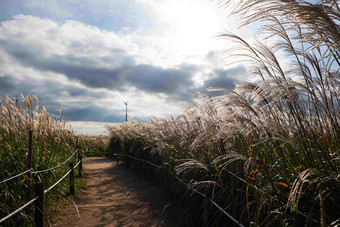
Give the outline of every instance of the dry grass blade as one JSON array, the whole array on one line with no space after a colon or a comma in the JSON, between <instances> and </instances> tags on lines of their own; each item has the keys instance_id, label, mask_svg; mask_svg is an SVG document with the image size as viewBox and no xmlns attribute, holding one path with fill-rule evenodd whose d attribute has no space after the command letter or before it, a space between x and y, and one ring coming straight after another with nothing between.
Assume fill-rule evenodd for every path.
<instances>
[{"instance_id":1,"label":"dry grass blade","mask_svg":"<svg viewBox=\"0 0 340 227\"><path fill-rule=\"evenodd\" d=\"M309 177L316 174L318 172L314 169L307 169L302 172L301 172L293 183L292 188L290 192L287 204L287 206L291 208L291 210L292 210L296 211L297 209L299 200L302 194L303 187L305 183L310 182L308 183L313 183L307 179L309 178Z\"/></svg>"},{"instance_id":2,"label":"dry grass blade","mask_svg":"<svg viewBox=\"0 0 340 227\"><path fill-rule=\"evenodd\" d=\"M176 166L175 170L176 174L185 174L193 170L198 169L204 170L206 171L208 170L207 166L203 163L197 160L193 160L195 159L191 160L185 160L185 162Z\"/></svg>"}]
</instances>

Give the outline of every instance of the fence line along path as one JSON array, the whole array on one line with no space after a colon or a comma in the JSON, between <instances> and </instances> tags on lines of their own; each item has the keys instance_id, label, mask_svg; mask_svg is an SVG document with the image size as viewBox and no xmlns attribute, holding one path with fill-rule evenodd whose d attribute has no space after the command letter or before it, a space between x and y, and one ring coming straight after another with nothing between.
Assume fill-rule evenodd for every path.
<instances>
[{"instance_id":1,"label":"fence line along path","mask_svg":"<svg viewBox=\"0 0 340 227\"><path fill-rule=\"evenodd\" d=\"M56 217L54 226L153 226L175 226L175 222L176 218L173 205L169 203L165 194L151 183L142 179L141 177L132 172L127 170L125 166L118 165L112 159L100 158L89 158L84 159L83 166L86 172L87 184L85 191L81 195L77 194L73 202L69 203L68 207L62 210L60 215Z\"/></svg>"}]
</instances>

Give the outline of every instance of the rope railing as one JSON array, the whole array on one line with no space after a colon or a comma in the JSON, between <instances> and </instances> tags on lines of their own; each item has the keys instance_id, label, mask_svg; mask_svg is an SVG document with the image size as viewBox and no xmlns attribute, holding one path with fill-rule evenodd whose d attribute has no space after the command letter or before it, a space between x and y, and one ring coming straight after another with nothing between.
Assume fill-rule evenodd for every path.
<instances>
[{"instance_id":1,"label":"rope railing","mask_svg":"<svg viewBox=\"0 0 340 227\"><path fill-rule=\"evenodd\" d=\"M65 174L60 179L47 189L43 191L41 195L36 196L36 197L25 204L6 216L1 219L0 218L0 223L1 223L7 220L24 209L25 208L29 206L42 196L50 191L54 188L71 173L72 173L70 179L70 189L72 195L72 190L74 190L74 185L73 173L74 169L78 167L79 166L81 171L81 165L82 159L80 155L80 159L77 164L73 167L73 164L70 165L70 170ZM33 169L30 169L20 174L7 179L4 181L7 181L31 171ZM76 151L64 162L62 163L64 164L72 158L77 151ZM71 189L72 188L73 186L73 189ZM72 180L71 178L72 176Z\"/></svg>"},{"instance_id":2,"label":"rope railing","mask_svg":"<svg viewBox=\"0 0 340 227\"><path fill-rule=\"evenodd\" d=\"M78 168L78 166L81 162L82 161L78 161L78 163L74 166L74 170L77 166Z\"/></svg>"},{"instance_id":3,"label":"rope railing","mask_svg":"<svg viewBox=\"0 0 340 227\"><path fill-rule=\"evenodd\" d=\"M0 182L0 184L4 183L11 180L23 175L33 170L33 168L31 168L23 172L18 174L18 175L13 176Z\"/></svg>"},{"instance_id":4,"label":"rope railing","mask_svg":"<svg viewBox=\"0 0 340 227\"><path fill-rule=\"evenodd\" d=\"M144 161L144 159L135 158L135 157L128 155L127 156L135 160L140 161Z\"/></svg>"},{"instance_id":5,"label":"rope railing","mask_svg":"<svg viewBox=\"0 0 340 227\"><path fill-rule=\"evenodd\" d=\"M243 225L230 214L227 212L214 201L210 198L207 198L207 196L201 192L191 187L181 179L175 174L171 171L169 170L170 173L179 181L184 185L186 186L186 188L191 190L200 195L206 199L210 202L218 209L224 214L231 220L236 224L241 227L244 227L244 225ZM152 166L156 168L163 168L164 164L163 164L160 166L148 161L144 159L135 158L135 157L128 155L126 155L116 154L120 156L125 156L135 160L145 162Z\"/></svg>"},{"instance_id":6,"label":"rope railing","mask_svg":"<svg viewBox=\"0 0 340 227\"><path fill-rule=\"evenodd\" d=\"M150 165L154 166L156 168L163 168L164 165L160 166L157 165L146 160L144 161Z\"/></svg>"},{"instance_id":7,"label":"rope railing","mask_svg":"<svg viewBox=\"0 0 340 227\"><path fill-rule=\"evenodd\" d=\"M227 212L214 201L210 198L207 198L207 196L201 192L191 187L189 187L189 185L184 183L185 182L181 181L182 182L189 188L190 189L196 193L200 195L206 199L207 199L217 208L224 214L228 217L235 223L239 226L242 227L244 227L244 225L242 224L231 215ZM177 179L179 179L178 177Z\"/></svg>"},{"instance_id":8,"label":"rope railing","mask_svg":"<svg viewBox=\"0 0 340 227\"><path fill-rule=\"evenodd\" d=\"M7 182L23 175L30 172L30 173L35 174L37 174L50 171L58 168L62 166L74 156L78 151L77 149L69 158L62 163L57 166L47 169L38 171L33 171L33 168L31 168L23 172L11 177L0 182L0 184ZM79 162L78 163L79 165Z\"/></svg>"},{"instance_id":9,"label":"rope railing","mask_svg":"<svg viewBox=\"0 0 340 227\"><path fill-rule=\"evenodd\" d=\"M0 223L4 222L30 205L35 202L34 208L35 206L34 222L36 226L43 226L43 202L44 194L47 193L59 184L63 180L69 175L70 177L70 193L74 195L74 169L79 166L79 177L83 176L82 175L82 155L78 151L77 146L78 148L78 137L76 137L76 142L75 147L76 149L70 157L69 157L63 162L51 168L42 170L34 171L33 172L34 168L32 168L33 141L33 131L29 129L28 138L28 145L27 160L28 170L6 179L1 181L0 184L2 184L21 176L27 174L26 178L27 188L27 203L17 209L4 217L0 219ZM73 157L77 154L78 152L78 163L73 168L73 162L70 162L69 165L70 170L61 178L51 186L48 189L44 190L44 182L35 182L35 198L31 200L31 184L32 178L31 173L36 174L48 172L58 168L66 164Z\"/></svg>"},{"instance_id":10,"label":"rope railing","mask_svg":"<svg viewBox=\"0 0 340 227\"><path fill-rule=\"evenodd\" d=\"M47 172L58 168L62 166L68 162L78 151L77 149L69 158L62 163L54 167L48 169L37 171L33 171L30 173L34 174L37 174Z\"/></svg>"},{"instance_id":11,"label":"rope railing","mask_svg":"<svg viewBox=\"0 0 340 227\"><path fill-rule=\"evenodd\" d=\"M75 169L81 162L82 161L78 161L78 163L72 168L74 169L71 169L61 178L51 186L47 189L44 191L44 194L48 193L48 192L54 188L56 186L71 173L71 171Z\"/></svg>"},{"instance_id":12,"label":"rope railing","mask_svg":"<svg viewBox=\"0 0 340 227\"><path fill-rule=\"evenodd\" d=\"M288 209L288 207L281 201L279 201L279 199L267 193L261 189L257 187L256 186L251 184L245 180L238 176L234 173L226 169L224 169L225 171L239 180L258 191L279 203L286 209ZM309 217L305 214L299 211L297 211L297 215L298 214L306 218L308 218ZM317 220L313 219L311 220L318 224L320 223Z\"/></svg>"},{"instance_id":13,"label":"rope railing","mask_svg":"<svg viewBox=\"0 0 340 227\"><path fill-rule=\"evenodd\" d=\"M222 208L214 201L210 198L209 197L209 201L218 208L221 212L227 216L234 222L238 225L242 227L243 227L245 226L241 224L241 223L228 213Z\"/></svg>"},{"instance_id":14,"label":"rope railing","mask_svg":"<svg viewBox=\"0 0 340 227\"><path fill-rule=\"evenodd\" d=\"M69 170L66 174L55 183L47 189L45 191L44 189L44 194L46 194L47 193L51 190L57 185L64 179L67 177L72 170Z\"/></svg>"},{"instance_id":15,"label":"rope railing","mask_svg":"<svg viewBox=\"0 0 340 227\"><path fill-rule=\"evenodd\" d=\"M254 185L251 184L234 173L226 169L224 169L225 171L239 180L258 191L279 203L286 209L288 209L288 207L283 202L278 200L279 199L267 193ZM244 226L241 224L228 213L215 202L210 198L209 197L209 201L212 203L220 210L232 220L240 226ZM162 168L164 165L169 163L164 163L160 166L159 166L144 159L139 159L129 155L126 155L116 154L120 156L125 156L138 161L142 161L147 163L155 167L156 168ZM175 174L171 171L169 171L175 178L181 182L187 187L191 189L202 196L206 197L204 194L191 187L182 180ZM304 217L304 218L308 218L308 216L300 211L296 211L296 213ZM314 223L319 224L318 220L312 219L311 219Z\"/></svg>"},{"instance_id":16,"label":"rope railing","mask_svg":"<svg viewBox=\"0 0 340 227\"><path fill-rule=\"evenodd\" d=\"M38 196L28 202L22 206L18 208L18 209L11 213L1 219L0 218L0 223L4 222L5 221L13 216L22 210L30 205L34 202L40 197Z\"/></svg>"},{"instance_id":17,"label":"rope railing","mask_svg":"<svg viewBox=\"0 0 340 227\"><path fill-rule=\"evenodd\" d=\"M210 198L207 198L207 196L201 192L197 190L192 187L190 187L190 185L186 183L175 174L171 171L169 171L174 177L182 183L189 189L200 195L206 199L207 199L217 208L224 214L240 227L244 227L244 225L243 225L231 215L227 212L214 201Z\"/></svg>"}]
</instances>

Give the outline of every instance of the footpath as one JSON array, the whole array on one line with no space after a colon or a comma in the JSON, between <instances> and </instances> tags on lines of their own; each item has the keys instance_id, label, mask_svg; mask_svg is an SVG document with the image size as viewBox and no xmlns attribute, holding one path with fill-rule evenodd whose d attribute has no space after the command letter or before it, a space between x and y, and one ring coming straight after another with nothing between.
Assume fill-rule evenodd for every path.
<instances>
[{"instance_id":1,"label":"footpath","mask_svg":"<svg viewBox=\"0 0 340 227\"><path fill-rule=\"evenodd\" d=\"M134 226L175 226L175 213L172 205L170 205L165 193L148 181L142 179L142 177L130 171L124 166L118 165L112 159L102 158L86 158L83 163L87 185L85 191L75 196L73 202L71 201L62 211L60 215L55 218L56 222L53 226Z\"/></svg>"}]
</instances>

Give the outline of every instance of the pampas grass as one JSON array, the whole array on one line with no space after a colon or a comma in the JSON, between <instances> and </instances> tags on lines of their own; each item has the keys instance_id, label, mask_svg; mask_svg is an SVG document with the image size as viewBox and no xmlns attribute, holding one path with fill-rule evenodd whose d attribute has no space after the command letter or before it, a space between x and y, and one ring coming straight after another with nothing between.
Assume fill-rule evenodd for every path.
<instances>
[{"instance_id":1,"label":"pampas grass","mask_svg":"<svg viewBox=\"0 0 340 227\"><path fill-rule=\"evenodd\" d=\"M237 84L234 90L219 88L211 88L207 91L220 94L211 98L208 94L199 93L200 103L194 104L177 117L166 120L153 118L148 125L136 122L126 123L119 127L108 127L112 137L121 143L120 150L138 153L144 149L158 153L169 159L184 159L175 169L180 174L191 175L195 185L219 188L219 201L244 224L264 226L287 225L318 225L325 226L337 222L339 216L340 186L339 176L340 124L340 78L339 74L340 32L339 26L340 16L338 1L327 0L316 2L296 0L280 1L222 0L218 3L226 7L235 6L233 13L240 16L244 26L260 20L264 25L259 32L266 35L266 39L255 38L251 44L237 35L227 33L219 37L233 41L235 45L226 54L233 59L238 59L236 63L245 62L250 66L248 70L249 77L257 78L256 82L242 82ZM285 53L290 65L281 63L282 55L276 54L279 50ZM248 185L229 174L226 170L233 172L246 181ZM274 38L273 46L266 41ZM202 169L199 174L192 170Z\"/></svg>"},{"instance_id":2,"label":"pampas grass","mask_svg":"<svg viewBox=\"0 0 340 227\"><path fill-rule=\"evenodd\" d=\"M73 129L67 126L62 120L62 115L63 109L61 109L59 119L54 118L41 106L37 97L29 95L25 96L21 95L19 102L15 102L7 97L7 98L0 97L0 179L3 180L22 172L28 169L27 153L28 149L28 134L29 130L33 130L33 142L32 167L35 171L42 170L57 166L68 158L75 151L75 137ZM27 176L20 177L0 185L0 216L4 217L27 202ZM66 165L48 172L39 174L32 174L32 183L39 181L43 181L46 189L54 183L69 169ZM2 223L5 226L31 226L33 222L29 208ZM68 190L67 183L65 180L57 189L46 195L45 200L48 207L54 202L62 198Z\"/></svg>"}]
</instances>

